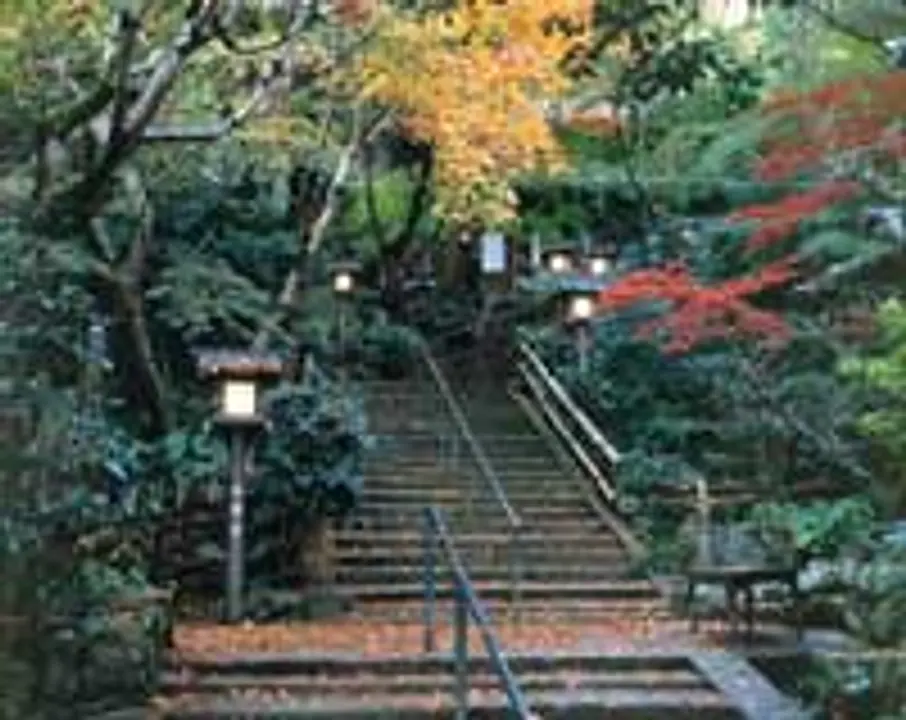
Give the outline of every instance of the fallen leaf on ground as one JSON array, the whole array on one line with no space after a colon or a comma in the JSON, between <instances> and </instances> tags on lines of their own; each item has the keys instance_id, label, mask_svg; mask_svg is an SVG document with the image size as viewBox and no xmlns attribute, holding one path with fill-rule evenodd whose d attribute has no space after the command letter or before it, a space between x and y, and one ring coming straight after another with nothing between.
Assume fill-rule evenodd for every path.
<instances>
[{"instance_id":1,"label":"fallen leaf on ground","mask_svg":"<svg viewBox=\"0 0 906 720\"><path fill-rule=\"evenodd\" d=\"M391 623L358 618L350 618L325 622L299 622L233 626L199 623L178 625L175 631L175 646L178 651L187 655L269 652L306 652L351 653L367 656L423 653L424 627L421 623ZM644 620L618 620L585 624L556 622L499 623L494 628L495 637L505 652L592 650L597 648L614 651L656 647L659 643L668 648L682 642L687 645L692 641L676 622L655 622ZM453 646L453 628L447 622L436 627L436 647L438 651L450 651ZM485 654L485 648L478 629L471 625L468 639L470 653Z\"/></svg>"}]
</instances>

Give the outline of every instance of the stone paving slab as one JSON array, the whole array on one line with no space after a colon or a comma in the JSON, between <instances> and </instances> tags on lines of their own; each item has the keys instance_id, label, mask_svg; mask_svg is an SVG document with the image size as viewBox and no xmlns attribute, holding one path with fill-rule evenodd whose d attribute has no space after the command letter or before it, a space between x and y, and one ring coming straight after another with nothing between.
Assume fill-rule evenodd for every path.
<instances>
[{"instance_id":1,"label":"stone paving slab","mask_svg":"<svg viewBox=\"0 0 906 720\"><path fill-rule=\"evenodd\" d=\"M742 657L722 650L705 650L690 653L689 659L703 675L734 704L747 720L807 720L810 716L798 703L784 695Z\"/></svg>"}]
</instances>

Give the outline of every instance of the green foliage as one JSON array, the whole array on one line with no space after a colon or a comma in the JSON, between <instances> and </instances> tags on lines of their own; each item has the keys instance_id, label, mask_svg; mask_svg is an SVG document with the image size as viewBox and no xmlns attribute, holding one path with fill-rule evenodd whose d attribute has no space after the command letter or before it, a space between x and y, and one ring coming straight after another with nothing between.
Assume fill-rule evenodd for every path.
<instances>
[{"instance_id":1,"label":"green foliage","mask_svg":"<svg viewBox=\"0 0 906 720\"><path fill-rule=\"evenodd\" d=\"M413 182L403 170L392 170L384 173L372 180L371 199L374 208L369 209L368 189L362 184L352 189L347 209L343 219L344 228L355 238L352 242L357 256L362 262L367 262L377 257L384 248L380 247L379 240L393 241L406 222L410 211L411 196L414 191ZM419 219L416 235L427 235L425 231L431 220L426 217ZM373 222L378 222L378 229L383 231L384 238L375 237Z\"/></svg>"},{"instance_id":2,"label":"green foliage","mask_svg":"<svg viewBox=\"0 0 906 720\"><path fill-rule=\"evenodd\" d=\"M877 520L875 509L866 497L854 496L837 501L812 502L807 504L779 503L759 505L752 511L752 519L758 526L773 531L784 528L792 538L795 549L804 557L838 558L845 550L855 547L870 537Z\"/></svg>"},{"instance_id":3,"label":"green foliage","mask_svg":"<svg viewBox=\"0 0 906 720\"><path fill-rule=\"evenodd\" d=\"M209 391L198 384L193 352L197 345L245 345L270 322L277 293L295 256L296 230L278 183L231 171L227 158L221 158L220 175L214 180L197 165L170 172L170 184L149 188L149 201L155 206L153 236L136 301L159 375L171 424L160 434L147 431L148 398L135 383L139 357L125 307L98 278L84 235L47 237L7 218L0 226L0 319L4 324L0 360L3 367L4 409L21 412L18 435L0 440L0 569L6 589L0 593L0 612L17 630L0 638L0 669L21 680L12 716L72 717L71 710L106 698L112 705L136 701L153 688L158 609L125 615L113 609L119 600L153 586L178 582L181 598L192 602L195 591L222 587L223 523L200 521L219 518L227 457L221 440L211 433ZM326 381L281 389L273 398L274 430L260 450L261 481L249 498L252 582L256 584L305 580L283 575L298 538L288 543L280 523L304 525L321 514L338 514L355 501L361 485L361 458L365 445L362 414L340 386ZM120 204L113 203L105 216L108 243L115 253L127 254L138 228ZM93 321L107 327L102 347L93 347L87 338ZM287 347L293 339L280 328L272 328L272 346ZM67 627L56 627L54 618L66 618Z\"/></svg>"},{"instance_id":4,"label":"green foliage","mask_svg":"<svg viewBox=\"0 0 906 720\"><path fill-rule=\"evenodd\" d=\"M756 493L788 514L770 518L816 534L811 551L829 553L841 546L832 539L839 525L861 532L859 503L799 508L791 499L796 485L822 482L843 492L873 488L872 474L867 470L864 444L853 431L865 402L864 393L833 372L841 354L840 345L824 322L810 315L807 308L785 312L795 334L785 350L767 352L743 344L714 341L680 356L664 355L653 343L636 335L639 327L662 311L657 305L642 306L596 319L592 326L593 346L586 373L579 372L574 341L557 327L535 334L543 355L623 454L616 478L622 509L659 553L659 542L674 543L676 531L688 510L664 499L692 495L693 479L702 476L715 483L729 482ZM649 243L644 253L652 263L682 256L706 282L745 274L753 261L740 250L744 234L718 226L713 230L703 223L682 242ZM624 259L636 251L630 245L621 248ZM783 298L766 299L777 306ZM665 555L659 562L676 562Z\"/></svg>"},{"instance_id":5,"label":"green foliage","mask_svg":"<svg viewBox=\"0 0 906 720\"><path fill-rule=\"evenodd\" d=\"M219 335L247 342L253 338L257 328L270 309L270 296L247 277L234 271L225 260L216 260L200 255L186 254L177 265L168 267L161 272L158 282L145 296L155 302L163 323L189 345L209 340L213 329L219 330Z\"/></svg>"},{"instance_id":6,"label":"green foliage","mask_svg":"<svg viewBox=\"0 0 906 720\"><path fill-rule=\"evenodd\" d=\"M831 719L833 708L844 708L853 717L878 718L898 720L906 703L906 664L903 660L903 651L906 646L906 549L901 540L880 538L868 556L859 556L841 578L844 589L844 628L863 646L882 649L882 653L842 654L835 658L821 658L812 672L803 678L806 685L802 694L823 710L817 717Z\"/></svg>"},{"instance_id":7,"label":"green foliage","mask_svg":"<svg viewBox=\"0 0 906 720\"><path fill-rule=\"evenodd\" d=\"M409 328L400 325L376 323L366 328L361 338L362 361L365 367L373 369L382 379L400 379L410 374L416 368L418 338Z\"/></svg>"},{"instance_id":8,"label":"green foliage","mask_svg":"<svg viewBox=\"0 0 906 720\"><path fill-rule=\"evenodd\" d=\"M840 370L844 377L865 387L873 396L871 405L859 419L858 427L884 454L879 458L890 480L886 486L887 501L895 508L903 508L906 497L903 487L902 463L906 456L906 407L903 403L903 394L906 389L906 306L899 299L890 299L880 307L877 315L881 336L876 347L866 356L849 356L841 361Z\"/></svg>"},{"instance_id":9,"label":"green foliage","mask_svg":"<svg viewBox=\"0 0 906 720\"><path fill-rule=\"evenodd\" d=\"M773 201L805 188L803 176L782 184L751 180L772 122L762 112L748 108L754 98L789 82L810 85L845 76L878 61L844 43L837 32L786 23L783 43L766 40L737 88L750 94L740 102L730 80L702 81L683 93L647 97L628 142L630 172L598 156L552 189L529 187L525 226L550 231L563 223L568 240L584 234L620 243L618 268L650 267L682 260L704 284L748 276L767 261L792 252L799 258L804 278L794 291L763 293L757 304L781 314L792 330L791 342L781 350L760 349L742 342L713 341L680 356L666 356L636 332L664 309L653 304L595 319L587 373L579 372L574 340L557 325L533 333L545 360L622 453L615 477L621 509L652 550L652 562L660 569L677 569L685 548L681 529L689 517L695 477L760 499L746 507L726 511L768 535L791 534L799 551L815 571L855 555L854 567L882 568L898 587L882 583L868 593L865 579L849 582L843 605L872 624L858 633L869 646L902 644L893 629L902 626L902 578L896 562L872 545L875 523L904 506L901 499L906 429L901 399L906 389L906 310L892 302L879 314L884 337L868 358L850 359L858 350L835 318L889 293L901 296L902 240L864 231L865 197L811 215L784 241L756 254L745 250L751 228L725 221L728 213L753 204ZM872 697L852 717L879 717L901 707L902 664L899 671L885 670L870 682ZM830 500L798 500L798 487L820 485ZM769 20L766 37L781 30ZM566 206L571 225L558 219ZM610 201L616 196L623 200L618 212Z\"/></svg>"},{"instance_id":10,"label":"green foliage","mask_svg":"<svg viewBox=\"0 0 906 720\"><path fill-rule=\"evenodd\" d=\"M792 8L772 8L766 11L761 30L761 52L768 89L799 87L814 87L848 74L879 69L884 66L887 57L879 48L861 38L839 30L806 9ZM850 8L835 6L833 16L842 19L841 27L854 29L858 35L860 26L865 27L865 21L878 12L876 0L852 3Z\"/></svg>"},{"instance_id":11,"label":"green foliage","mask_svg":"<svg viewBox=\"0 0 906 720\"><path fill-rule=\"evenodd\" d=\"M0 567L5 581L0 606L10 632L0 641L0 663L9 662L26 691L10 701L22 717L32 712L47 717L71 716L90 706L99 709L140 699L151 687L155 673L161 608L149 606L124 615L110 610L118 600L141 593L149 584L148 550L153 541L156 484L142 482L143 447L79 398L45 390L6 398L13 408L21 408L17 428L35 427L23 437L6 438L0 453L5 462L0 484L3 495L3 512L0 518Z\"/></svg>"},{"instance_id":12,"label":"green foliage","mask_svg":"<svg viewBox=\"0 0 906 720\"><path fill-rule=\"evenodd\" d=\"M362 488L362 460L366 441L363 410L352 402L342 390L319 376L310 373L305 383L278 388L267 396L268 416L272 424L271 432L260 453L258 461L262 482L256 485L252 502L266 502L272 512L278 508L288 508L291 521L303 525L314 517L343 515L352 508Z\"/></svg>"}]
</instances>

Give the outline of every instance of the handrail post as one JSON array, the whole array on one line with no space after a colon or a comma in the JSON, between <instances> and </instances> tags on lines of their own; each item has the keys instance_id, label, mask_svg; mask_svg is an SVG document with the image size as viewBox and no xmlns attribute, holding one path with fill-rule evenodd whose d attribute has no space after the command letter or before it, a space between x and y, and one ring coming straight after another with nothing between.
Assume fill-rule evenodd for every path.
<instances>
[{"instance_id":1,"label":"handrail post","mask_svg":"<svg viewBox=\"0 0 906 720\"><path fill-rule=\"evenodd\" d=\"M455 589L454 622L455 695L456 720L467 720L469 708L468 628L468 607L466 593L459 579L457 577Z\"/></svg>"},{"instance_id":2,"label":"handrail post","mask_svg":"<svg viewBox=\"0 0 906 720\"><path fill-rule=\"evenodd\" d=\"M423 536L424 542L424 605L423 609L424 625L424 653L432 653L436 648L436 613L438 542L437 533L430 508L425 509Z\"/></svg>"},{"instance_id":3,"label":"handrail post","mask_svg":"<svg viewBox=\"0 0 906 720\"><path fill-rule=\"evenodd\" d=\"M451 467L455 470L459 469L460 453L460 439L458 433L452 433L450 438L451 442L450 452L451 454Z\"/></svg>"},{"instance_id":4,"label":"handrail post","mask_svg":"<svg viewBox=\"0 0 906 720\"><path fill-rule=\"evenodd\" d=\"M509 538L508 558L509 562L510 588L510 609L511 619L518 624L521 620L521 588L523 576L522 536L522 527L521 523L512 528Z\"/></svg>"}]
</instances>

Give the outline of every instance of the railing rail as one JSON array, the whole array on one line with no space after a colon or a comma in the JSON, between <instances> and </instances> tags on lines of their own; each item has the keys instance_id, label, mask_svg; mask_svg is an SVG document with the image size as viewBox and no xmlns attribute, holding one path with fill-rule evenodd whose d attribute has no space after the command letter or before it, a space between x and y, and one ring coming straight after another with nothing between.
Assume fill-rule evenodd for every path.
<instances>
[{"instance_id":1,"label":"railing rail","mask_svg":"<svg viewBox=\"0 0 906 720\"><path fill-rule=\"evenodd\" d=\"M470 620L475 624L494 672L498 675L511 710L519 720L540 720L539 716L531 711L527 700L501 648L493 629L489 616L474 588L456 547L447 523L441 511L435 507L427 507L425 511L424 539L425 559L424 651L431 654L436 648L436 600L439 560L446 560L451 576L454 595L454 608L453 612L456 720L467 720L469 713L469 659L468 632Z\"/></svg>"},{"instance_id":2,"label":"railing rail","mask_svg":"<svg viewBox=\"0 0 906 720\"><path fill-rule=\"evenodd\" d=\"M524 525L521 516L511 503L497 474L471 428L467 417L436 360L426 342L422 341L420 345L422 358L429 375L456 427L457 434L465 444L478 469L479 474L494 496L508 522L509 528L507 556L510 586L510 600L514 614L518 614L522 569L521 538ZM453 453L458 457L458 450Z\"/></svg>"},{"instance_id":3,"label":"railing rail","mask_svg":"<svg viewBox=\"0 0 906 720\"><path fill-rule=\"evenodd\" d=\"M613 471L621 460L621 454L607 439L596 425L576 403L563 386L528 343L523 340L517 345L517 361L516 366L525 385L549 422L577 460L595 481L601 494L610 501L617 500L617 492L612 481Z\"/></svg>"},{"instance_id":4,"label":"railing rail","mask_svg":"<svg viewBox=\"0 0 906 720\"><path fill-rule=\"evenodd\" d=\"M458 434L465 443L476 464L483 479L486 483L506 516L510 525L515 528L522 525L522 519L509 500L497 474L471 428L467 418L432 352L425 343L421 343L422 356L431 378L456 426Z\"/></svg>"}]
</instances>

